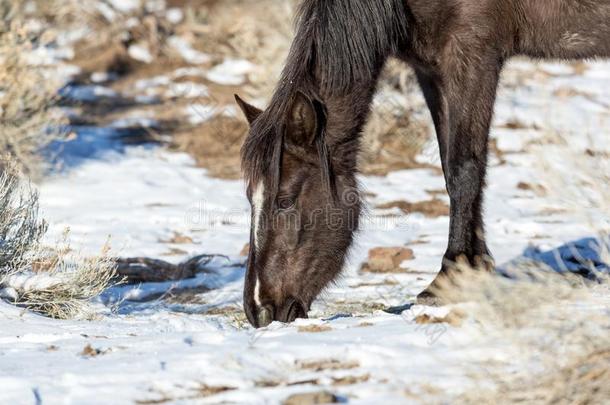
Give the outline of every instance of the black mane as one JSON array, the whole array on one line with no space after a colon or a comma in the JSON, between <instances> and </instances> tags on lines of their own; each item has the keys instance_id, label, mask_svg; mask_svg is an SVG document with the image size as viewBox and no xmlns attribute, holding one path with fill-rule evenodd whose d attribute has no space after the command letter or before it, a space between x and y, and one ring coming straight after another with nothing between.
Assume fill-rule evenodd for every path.
<instances>
[{"instance_id":1,"label":"black mane","mask_svg":"<svg viewBox=\"0 0 610 405\"><path fill-rule=\"evenodd\" d=\"M279 167L282 140L288 108L292 105L296 92L300 90L311 98L323 101L327 98L344 96L359 83L369 83L376 78L387 56L396 52L406 33L404 2L397 0L304 0L299 7L296 20L296 35L291 47L279 84L268 108L254 123L242 149L242 169L247 180L256 182L273 167ZM274 182L280 181L273 176Z\"/></svg>"}]
</instances>

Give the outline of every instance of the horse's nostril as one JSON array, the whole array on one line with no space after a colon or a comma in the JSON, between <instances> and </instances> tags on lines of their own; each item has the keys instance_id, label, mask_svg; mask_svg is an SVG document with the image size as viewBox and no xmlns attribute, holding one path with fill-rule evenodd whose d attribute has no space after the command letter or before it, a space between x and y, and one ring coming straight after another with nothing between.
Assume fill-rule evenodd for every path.
<instances>
[{"instance_id":1,"label":"horse's nostril","mask_svg":"<svg viewBox=\"0 0 610 405\"><path fill-rule=\"evenodd\" d=\"M264 307L262 307L258 309L257 320L258 327L265 327L269 325L273 320L273 317L271 312L268 308Z\"/></svg>"},{"instance_id":2,"label":"horse's nostril","mask_svg":"<svg viewBox=\"0 0 610 405\"><path fill-rule=\"evenodd\" d=\"M299 318L307 318L307 314L302 305L296 300L292 299L287 302L287 310L285 318L283 321L288 323L294 321Z\"/></svg>"}]
</instances>

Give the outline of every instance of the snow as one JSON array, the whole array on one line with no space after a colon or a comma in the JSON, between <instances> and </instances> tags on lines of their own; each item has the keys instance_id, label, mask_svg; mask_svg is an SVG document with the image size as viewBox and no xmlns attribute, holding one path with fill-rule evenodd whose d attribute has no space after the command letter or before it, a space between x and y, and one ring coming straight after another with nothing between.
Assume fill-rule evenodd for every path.
<instances>
[{"instance_id":1,"label":"snow","mask_svg":"<svg viewBox=\"0 0 610 405\"><path fill-rule=\"evenodd\" d=\"M211 119L216 116L226 116L233 117L237 116L237 109L233 106L219 106L197 103L191 103L186 108L186 114L190 123L193 125L201 124Z\"/></svg>"},{"instance_id":2,"label":"snow","mask_svg":"<svg viewBox=\"0 0 610 405\"><path fill-rule=\"evenodd\" d=\"M227 59L222 63L215 66L208 71L207 77L209 80L222 85L242 85L246 80L246 75L252 72L255 67L252 63L246 60Z\"/></svg>"},{"instance_id":3,"label":"snow","mask_svg":"<svg viewBox=\"0 0 610 405\"><path fill-rule=\"evenodd\" d=\"M41 207L51 229L45 242L50 245L69 227L72 243L86 254L97 254L109 236L116 256L146 256L177 262L200 253L216 253L230 257L216 259L208 271L186 281L114 287L94 302L100 316L92 321L62 321L47 319L0 301L0 403L41 403L130 404L137 401L277 403L291 394L326 387L352 403L386 402L426 403L428 384L449 398L473 387L464 365L516 361L524 355L493 336L483 335L467 323L460 328L444 324L420 325L413 320L423 313L443 316L447 310L415 306L396 316L365 305L406 305L434 277L447 244L448 217L427 218L420 214L391 216L374 206L395 200L428 201L445 185L439 170L425 169L397 171L385 177L360 177L370 207L342 277L315 302L309 318L286 326L277 322L262 330L252 329L239 320L244 270L239 252L249 240L250 209L242 182L213 179L187 155L148 145L126 146L120 142L120 128L136 123L154 125L154 117L139 117L117 122L109 128L77 127L78 139L60 148L66 168L40 185ZM519 183L537 184L541 174L534 146L549 132L565 133L567 143L556 148L609 150L610 62L589 62L583 76L564 65L532 63L519 60L509 64L498 102L492 135L504 157L491 159L486 206L489 246L500 264L515 258L532 242L546 249L596 233L595 226L570 211L552 211L562 205L552 197L519 188ZM370 247L407 245L414 250L415 259L405 263L407 271L397 274L371 274L358 271ZM221 84L242 84L253 67L249 62L228 60L208 71L196 69L197 74ZM84 101L117 95L105 86L66 88L67 96ZM191 122L203 122L216 113L232 114L235 110L203 104L191 104ZM191 64L208 63L209 58L177 38L172 43ZM171 78L164 76L136 83L135 90L171 84ZM336 361L338 367L318 370L303 365L315 361ZM364 381L350 385L333 385L333 380L344 377L361 377ZM190 237L193 243L176 244L167 242L176 233ZM216 395L203 398L203 386L228 388ZM190 291L192 300L168 300L175 292ZM433 146L420 157L438 166ZM210 310L235 308L236 319ZM303 330L316 324L330 330L312 334ZM575 91L558 98L556 90L567 87ZM605 218L598 208L588 207L589 215ZM519 122L524 128L508 129L509 122ZM192 75L192 71L181 70L174 75ZM419 399L405 396L408 390ZM89 345L96 355L87 355Z\"/></svg>"},{"instance_id":4,"label":"snow","mask_svg":"<svg viewBox=\"0 0 610 405\"><path fill-rule=\"evenodd\" d=\"M210 56L202 52L195 50L187 41L180 37L176 36L173 36L168 39L168 44L174 48L186 62L190 63L195 65L208 63L211 59Z\"/></svg>"},{"instance_id":5,"label":"snow","mask_svg":"<svg viewBox=\"0 0 610 405\"><path fill-rule=\"evenodd\" d=\"M84 86L68 86L61 90L60 94L65 97L71 99L75 101L90 102L94 101L101 97L105 97L112 98L117 97L117 93L113 90L109 88L103 86L97 85L88 85Z\"/></svg>"},{"instance_id":6,"label":"snow","mask_svg":"<svg viewBox=\"0 0 610 405\"><path fill-rule=\"evenodd\" d=\"M210 95L207 86L198 83L192 82L182 82L178 83L172 83L168 90L165 93L165 97L170 98L198 98L207 97Z\"/></svg>"},{"instance_id":7,"label":"snow","mask_svg":"<svg viewBox=\"0 0 610 405\"><path fill-rule=\"evenodd\" d=\"M146 63L151 63L154 59L149 50L146 44L134 44L128 47L128 52L129 56L134 59Z\"/></svg>"},{"instance_id":8,"label":"snow","mask_svg":"<svg viewBox=\"0 0 610 405\"><path fill-rule=\"evenodd\" d=\"M180 23L183 20L184 16L182 9L178 8L171 8L169 9L168 9L166 14L167 18L171 23L176 24Z\"/></svg>"}]
</instances>

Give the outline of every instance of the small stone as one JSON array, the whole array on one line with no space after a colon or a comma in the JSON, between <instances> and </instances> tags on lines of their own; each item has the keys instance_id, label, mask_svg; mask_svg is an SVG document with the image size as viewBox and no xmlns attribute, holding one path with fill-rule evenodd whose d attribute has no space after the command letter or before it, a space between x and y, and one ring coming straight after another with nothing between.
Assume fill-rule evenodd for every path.
<instances>
[{"instance_id":1,"label":"small stone","mask_svg":"<svg viewBox=\"0 0 610 405\"><path fill-rule=\"evenodd\" d=\"M81 353L81 356L86 357L95 357L103 353L100 349L94 348L89 344L87 344Z\"/></svg>"},{"instance_id":2,"label":"small stone","mask_svg":"<svg viewBox=\"0 0 610 405\"><path fill-rule=\"evenodd\" d=\"M240 256L245 257L247 257L249 255L250 245L249 243L246 243L240 252Z\"/></svg>"},{"instance_id":3,"label":"small stone","mask_svg":"<svg viewBox=\"0 0 610 405\"><path fill-rule=\"evenodd\" d=\"M418 324L430 324L447 323L455 327L460 327L467 316L464 312L454 309L446 315L441 317L427 314L421 314L415 317L415 322Z\"/></svg>"}]
</instances>

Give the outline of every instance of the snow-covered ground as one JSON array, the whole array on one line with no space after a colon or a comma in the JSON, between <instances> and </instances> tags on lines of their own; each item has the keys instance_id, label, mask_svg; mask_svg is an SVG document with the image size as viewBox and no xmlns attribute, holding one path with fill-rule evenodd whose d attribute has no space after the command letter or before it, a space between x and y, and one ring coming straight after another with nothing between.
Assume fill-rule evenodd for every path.
<instances>
[{"instance_id":1,"label":"snow-covered ground","mask_svg":"<svg viewBox=\"0 0 610 405\"><path fill-rule=\"evenodd\" d=\"M290 325L275 323L257 332L245 324L240 311L243 270L239 253L249 237L249 207L242 182L212 179L187 156L150 145L128 146L99 141L104 135L94 129L81 128L82 139L93 144L75 149L88 151L63 172L45 181L40 187L42 210L52 229L46 241L51 246L67 226L70 230L72 243L86 254L96 254L109 237L116 256L146 256L177 262L201 252L228 255L232 260L217 260L213 270L185 283L117 287L98 300L99 318L92 321L62 321L47 319L0 302L0 403L159 403L164 402L275 403L294 393L327 390L352 403L425 403L430 396L452 397L474 386L464 373L464 364L517 359L516 350L468 326L455 327L445 323L422 325L413 320L422 313L444 311L416 306L400 315L386 314L381 308L408 303L435 275L446 246L449 217L428 218L421 214L377 209L377 205L398 200L416 202L432 200L445 186L439 171L420 169L395 172L385 177L361 177L370 210L342 278L315 303L309 318ZM554 133L560 133L568 143L549 145L548 150L572 151L575 156L610 152L610 62L589 62L577 69L570 65L516 61L507 68L499 97L493 135L497 146L490 165L486 210L489 244L499 264L518 256L531 243L547 249L607 229L609 219L595 207L585 207L589 218L597 218L597 223L587 221L535 186L552 175L571 183L570 173L561 173L562 162L540 153L538 145ZM404 273L372 274L358 271L370 248L381 246L409 246L416 258L404 263ZM427 148L419 160L438 165L434 146ZM558 164L556 170L544 170L540 160ZM170 292L176 288L194 290L186 297ZM217 67L209 76L223 76Z\"/></svg>"}]
</instances>

